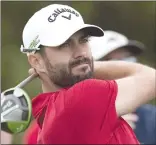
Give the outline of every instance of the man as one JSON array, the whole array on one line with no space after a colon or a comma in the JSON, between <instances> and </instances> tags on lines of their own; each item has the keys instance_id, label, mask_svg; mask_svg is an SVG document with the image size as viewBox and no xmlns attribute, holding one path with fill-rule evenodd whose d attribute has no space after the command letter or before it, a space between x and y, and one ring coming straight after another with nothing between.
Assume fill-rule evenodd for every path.
<instances>
[{"instance_id":1,"label":"man","mask_svg":"<svg viewBox=\"0 0 156 145\"><path fill-rule=\"evenodd\" d=\"M137 62L137 56L139 56L145 49L145 45L140 42L132 40L127 40L129 39L125 36L117 32L107 30L104 37L96 38L94 37L91 42L90 40L93 56L95 60L107 61L114 60L121 60L133 62ZM156 144L156 137L155 139L156 131L156 107L152 105L148 104L146 104L137 109L134 113L125 115L123 117L129 124L134 130L137 137L141 143L148 144Z\"/></svg>"},{"instance_id":2,"label":"man","mask_svg":"<svg viewBox=\"0 0 156 145\"><path fill-rule=\"evenodd\" d=\"M21 51L27 53L29 63L35 70L41 80L43 93L34 98L32 102L33 108L33 115L36 120L39 127L37 139L37 143L44 144L106 144L117 144L132 143L137 144L139 143L132 130L129 126L120 116L132 112L141 105L154 98L155 90L155 69L140 64L121 62L93 62L91 51L88 42L89 36L103 36L104 34L102 29L96 26L84 24L83 20L79 12L69 6L54 4L46 7L38 11L30 18L25 27L23 33L23 40L24 46L21 47ZM112 72L115 69L119 71L116 73ZM98 79L93 79L93 72L94 73L94 77ZM124 74L121 70L120 69L124 70ZM114 81L117 78L122 78ZM106 81L101 79L108 79ZM124 97L128 94L127 98Z\"/></svg>"}]
</instances>

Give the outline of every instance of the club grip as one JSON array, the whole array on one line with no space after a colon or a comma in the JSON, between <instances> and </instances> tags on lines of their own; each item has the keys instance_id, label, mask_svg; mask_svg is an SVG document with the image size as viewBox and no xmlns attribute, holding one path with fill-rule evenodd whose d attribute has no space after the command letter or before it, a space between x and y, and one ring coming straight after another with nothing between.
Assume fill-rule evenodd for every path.
<instances>
[{"instance_id":1,"label":"club grip","mask_svg":"<svg viewBox=\"0 0 156 145\"><path fill-rule=\"evenodd\" d=\"M30 82L39 75L37 74L32 74L32 75L28 77L16 86L17 87L22 88Z\"/></svg>"}]
</instances>

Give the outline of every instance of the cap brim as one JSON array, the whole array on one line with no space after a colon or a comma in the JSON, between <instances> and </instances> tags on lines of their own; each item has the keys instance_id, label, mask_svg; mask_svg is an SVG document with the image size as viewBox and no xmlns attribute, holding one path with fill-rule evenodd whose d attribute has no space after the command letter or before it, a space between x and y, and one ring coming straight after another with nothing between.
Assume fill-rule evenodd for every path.
<instances>
[{"instance_id":1,"label":"cap brim","mask_svg":"<svg viewBox=\"0 0 156 145\"><path fill-rule=\"evenodd\" d=\"M40 37L41 43L42 45L55 47L60 45L62 44L72 36L72 35L81 30L86 30L84 31L88 33L88 35L92 36L101 37L99 36L104 36L104 32L100 27L93 25L88 24L84 24L80 26L76 26L71 28L69 27L66 29L52 30L52 33L51 31L50 33L51 30L45 31L43 32L45 33L41 35L44 37Z\"/></svg>"},{"instance_id":2,"label":"cap brim","mask_svg":"<svg viewBox=\"0 0 156 145\"><path fill-rule=\"evenodd\" d=\"M106 44L105 41L104 37L96 38L97 37L93 38L94 39L90 41L90 42L92 53L94 60L99 60L105 57L112 52L121 48L124 48L131 52L132 54L136 55L136 56L141 54L145 49L145 45L142 43L134 40L130 40L126 42L121 44L115 43L112 45L108 45L108 41Z\"/></svg>"},{"instance_id":3,"label":"cap brim","mask_svg":"<svg viewBox=\"0 0 156 145\"><path fill-rule=\"evenodd\" d=\"M145 49L146 48L144 44L140 42L134 40L130 40L127 45L121 47L123 47L127 49L134 54L137 55L141 54Z\"/></svg>"},{"instance_id":4,"label":"cap brim","mask_svg":"<svg viewBox=\"0 0 156 145\"><path fill-rule=\"evenodd\" d=\"M145 49L145 45L142 43L138 41L134 40L129 40L127 44L124 45L124 44L117 47L115 47L111 49L108 49L110 50L106 52L108 53L103 54L103 58L104 57L110 53L121 48L125 48L126 49L134 55L136 56L141 54L141 52L142 54Z\"/></svg>"}]
</instances>

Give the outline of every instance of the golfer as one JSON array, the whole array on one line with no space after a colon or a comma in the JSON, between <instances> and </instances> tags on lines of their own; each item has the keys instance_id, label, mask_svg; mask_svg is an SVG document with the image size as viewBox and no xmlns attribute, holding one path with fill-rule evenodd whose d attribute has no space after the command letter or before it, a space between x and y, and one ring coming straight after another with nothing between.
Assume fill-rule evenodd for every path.
<instances>
[{"instance_id":1,"label":"golfer","mask_svg":"<svg viewBox=\"0 0 156 145\"><path fill-rule=\"evenodd\" d=\"M89 44L88 42L91 36L95 36L99 37L104 35L103 30L97 26L85 24L80 13L71 7L66 5L52 4L36 12L28 21L23 30L23 46L21 46L21 51L27 54L29 62L31 66L39 76L42 86L43 93L40 94L34 98L32 102L33 108L33 115L39 127L37 138L37 143L42 144L139 144L139 143L131 127L119 116L132 112L141 105L154 98L156 92L155 87L155 69L141 64L116 61L108 62L94 62ZM114 70L118 70L114 74Z\"/></svg>"}]
</instances>

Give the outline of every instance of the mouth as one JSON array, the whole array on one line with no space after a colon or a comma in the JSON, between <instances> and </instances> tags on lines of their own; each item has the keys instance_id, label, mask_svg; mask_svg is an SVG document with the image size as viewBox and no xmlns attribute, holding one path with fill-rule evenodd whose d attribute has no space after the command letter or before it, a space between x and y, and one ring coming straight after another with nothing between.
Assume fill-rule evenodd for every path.
<instances>
[{"instance_id":1,"label":"mouth","mask_svg":"<svg viewBox=\"0 0 156 145\"><path fill-rule=\"evenodd\" d=\"M72 64L72 68L80 66L88 66L90 64L86 62L85 63L81 63L73 65Z\"/></svg>"}]
</instances>

